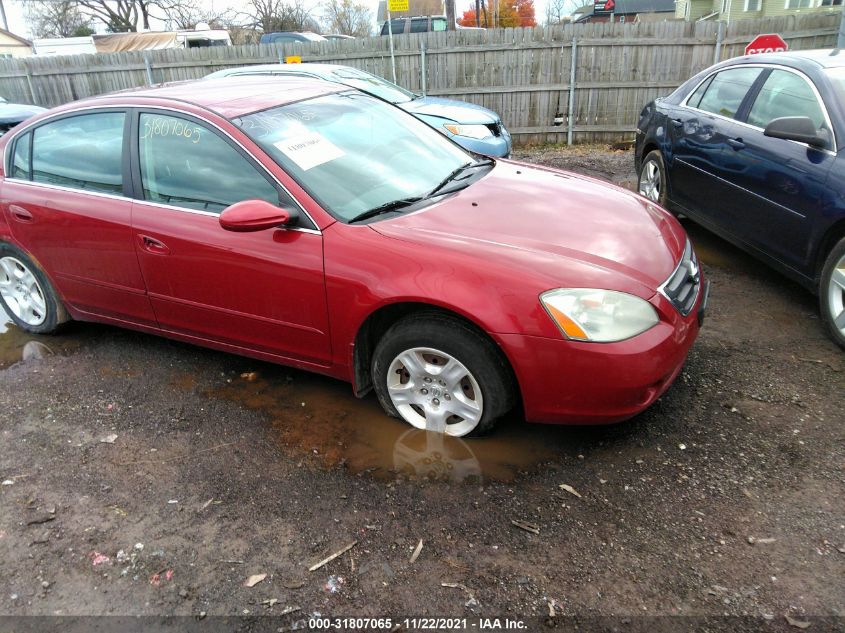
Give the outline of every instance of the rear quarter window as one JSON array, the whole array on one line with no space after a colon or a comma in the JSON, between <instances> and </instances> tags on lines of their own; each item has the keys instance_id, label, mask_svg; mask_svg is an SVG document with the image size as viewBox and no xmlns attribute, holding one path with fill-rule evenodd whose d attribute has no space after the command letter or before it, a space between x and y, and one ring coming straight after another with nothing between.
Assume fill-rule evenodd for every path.
<instances>
[{"instance_id":1,"label":"rear quarter window","mask_svg":"<svg viewBox=\"0 0 845 633\"><path fill-rule=\"evenodd\" d=\"M30 160L31 140L31 133L28 132L22 136L17 138L15 142L13 155L10 172L10 177L27 180L31 180L31 164Z\"/></svg>"}]
</instances>

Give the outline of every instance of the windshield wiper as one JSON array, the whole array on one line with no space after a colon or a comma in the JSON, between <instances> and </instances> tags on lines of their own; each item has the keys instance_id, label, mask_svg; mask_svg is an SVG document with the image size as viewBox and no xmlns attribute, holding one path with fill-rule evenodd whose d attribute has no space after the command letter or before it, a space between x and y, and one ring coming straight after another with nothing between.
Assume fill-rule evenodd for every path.
<instances>
[{"instance_id":1,"label":"windshield wiper","mask_svg":"<svg viewBox=\"0 0 845 633\"><path fill-rule=\"evenodd\" d=\"M426 198L422 196L394 200L383 204L361 213L348 221L350 224L365 220L376 216L392 212L404 207L412 205Z\"/></svg>"},{"instance_id":2,"label":"windshield wiper","mask_svg":"<svg viewBox=\"0 0 845 633\"><path fill-rule=\"evenodd\" d=\"M435 195L450 183L457 179L460 174L467 170L475 168L495 164L494 160L490 158L483 158L477 161L465 164L455 169L446 177L433 189L424 197L429 198Z\"/></svg>"}]
</instances>

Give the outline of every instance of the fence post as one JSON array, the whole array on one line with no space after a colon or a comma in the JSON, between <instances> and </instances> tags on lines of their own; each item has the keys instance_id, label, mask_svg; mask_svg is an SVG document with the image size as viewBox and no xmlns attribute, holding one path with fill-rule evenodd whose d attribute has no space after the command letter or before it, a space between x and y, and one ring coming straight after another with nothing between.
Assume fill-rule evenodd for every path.
<instances>
[{"instance_id":1,"label":"fence post","mask_svg":"<svg viewBox=\"0 0 845 633\"><path fill-rule=\"evenodd\" d=\"M717 21L717 28L716 41L715 45L713 63L715 64L720 61L722 44L724 33L724 23L721 21Z\"/></svg>"},{"instance_id":2,"label":"fence post","mask_svg":"<svg viewBox=\"0 0 845 633\"><path fill-rule=\"evenodd\" d=\"M577 40L573 37L571 49L571 60L570 79L569 92L568 115L567 145L571 146L573 144L574 110L574 102L576 82L577 48Z\"/></svg>"},{"instance_id":3,"label":"fence post","mask_svg":"<svg viewBox=\"0 0 845 633\"><path fill-rule=\"evenodd\" d=\"M146 73L147 85L149 86L153 86L152 67L148 55L144 54L144 60Z\"/></svg>"},{"instance_id":4,"label":"fence post","mask_svg":"<svg viewBox=\"0 0 845 633\"><path fill-rule=\"evenodd\" d=\"M420 82L423 97L425 97L427 92L426 71L426 53L425 42L421 40L420 44L421 52Z\"/></svg>"},{"instance_id":5,"label":"fence post","mask_svg":"<svg viewBox=\"0 0 845 633\"><path fill-rule=\"evenodd\" d=\"M30 100L33 105L38 105L35 96L34 88L33 84L31 71L29 65L25 59L23 61L28 88L30 93Z\"/></svg>"},{"instance_id":6,"label":"fence post","mask_svg":"<svg viewBox=\"0 0 845 633\"><path fill-rule=\"evenodd\" d=\"M842 16L841 14L836 46L839 50L845 48L845 6L843 6Z\"/></svg>"}]
</instances>

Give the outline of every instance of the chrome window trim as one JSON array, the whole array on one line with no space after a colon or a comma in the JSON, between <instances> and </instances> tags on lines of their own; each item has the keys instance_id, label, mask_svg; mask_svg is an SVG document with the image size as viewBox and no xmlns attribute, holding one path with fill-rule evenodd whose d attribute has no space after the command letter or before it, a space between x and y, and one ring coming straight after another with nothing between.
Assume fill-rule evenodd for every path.
<instances>
[{"instance_id":1,"label":"chrome window trim","mask_svg":"<svg viewBox=\"0 0 845 633\"><path fill-rule=\"evenodd\" d=\"M793 68L778 64L752 63L750 64L737 64L716 70L705 76L690 92L680 104L683 107L731 122L754 130L763 131L764 129L757 126L715 113L707 111L688 105L688 101L700 86L711 77L718 73L737 68L768 68L782 70L798 75L810 86L821 108L825 118L825 122L831 134L831 142L833 149L813 147L813 149L835 156L837 155L836 149L838 146L836 140L836 134L825 103L815 85L805 73ZM790 140L789 142L809 148L809 144Z\"/></svg>"},{"instance_id":2,"label":"chrome window trim","mask_svg":"<svg viewBox=\"0 0 845 633\"><path fill-rule=\"evenodd\" d=\"M43 182L20 179L12 177L6 177L4 181L28 186L41 187L45 187L52 190L64 191L89 195L128 202L133 202L134 200L123 195L109 193L78 188L70 187Z\"/></svg>"},{"instance_id":3,"label":"chrome window trim","mask_svg":"<svg viewBox=\"0 0 845 633\"><path fill-rule=\"evenodd\" d=\"M19 136L54 119L92 110L98 110L122 108L131 108L141 110L161 110L184 116L192 116L215 128L219 133L242 149L270 177L271 181L284 191L300 210L316 228L280 227L285 230L322 234L319 226L296 198L245 146L215 123L204 116L190 112L186 112L168 106L125 103L127 104L107 104L87 106L54 113L46 117L28 124L16 131L4 147L3 164L5 173L9 171L9 150ZM218 216L219 214L169 205L109 194L102 194L81 189L51 185L39 182L6 177L8 181L33 184L39 186L46 186L61 190L102 195L123 200L127 200L152 206L158 206L188 212Z\"/></svg>"}]
</instances>

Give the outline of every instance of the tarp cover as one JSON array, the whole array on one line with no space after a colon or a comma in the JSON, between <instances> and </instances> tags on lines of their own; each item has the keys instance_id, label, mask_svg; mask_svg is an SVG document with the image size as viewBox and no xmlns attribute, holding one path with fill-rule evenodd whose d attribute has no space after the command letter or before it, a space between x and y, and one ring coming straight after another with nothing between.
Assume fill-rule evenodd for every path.
<instances>
[{"instance_id":1,"label":"tarp cover","mask_svg":"<svg viewBox=\"0 0 845 633\"><path fill-rule=\"evenodd\" d=\"M130 51L151 50L174 48L178 47L176 32L146 32L142 33L124 33L92 36L98 53L114 53Z\"/></svg>"}]
</instances>

